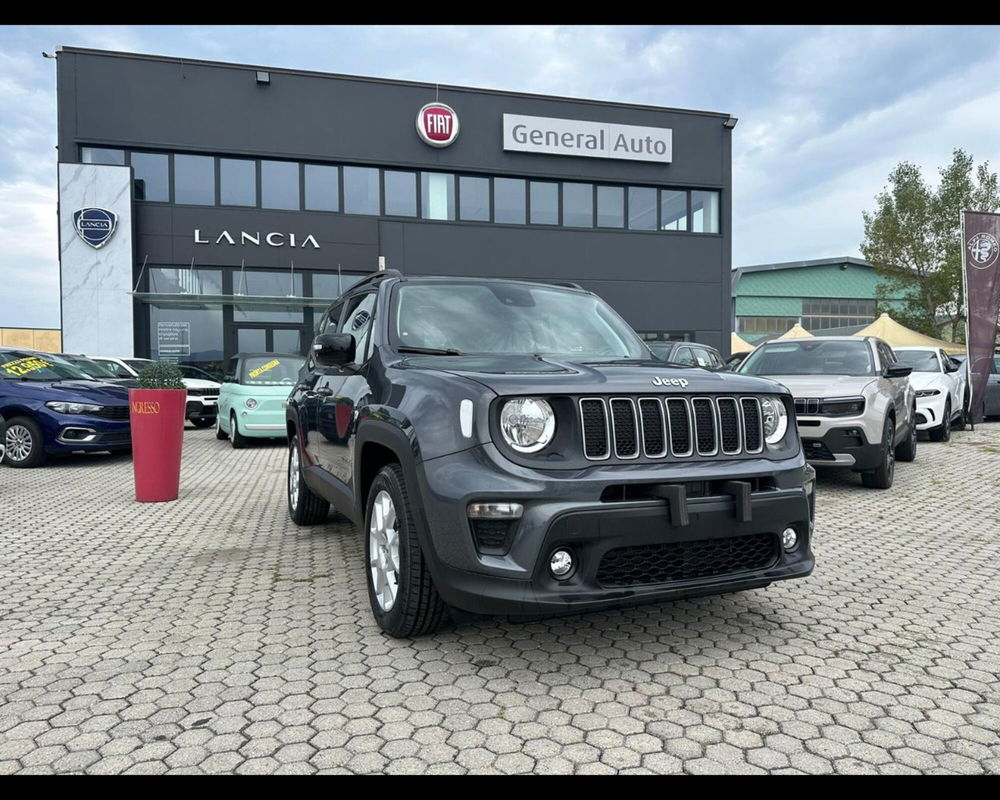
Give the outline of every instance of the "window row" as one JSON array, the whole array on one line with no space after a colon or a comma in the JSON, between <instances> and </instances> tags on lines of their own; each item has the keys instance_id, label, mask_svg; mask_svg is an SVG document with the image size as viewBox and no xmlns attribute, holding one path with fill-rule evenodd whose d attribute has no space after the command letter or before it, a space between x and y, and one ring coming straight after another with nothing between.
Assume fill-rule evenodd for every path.
<instances>
[{"instance_id":1,"label":"window row","mask_svg":"<svg viewBox=\"0 0 1000 800\"><path fill-rule=\"evenodd\" d=\"M853 315L851 316L815 316L803 317L802 322L803 327L810 331L831 329L836 328L866 325L874 321L874 315L869 315L861 316Z\"/></svg>"},{"instance_id":2,"label":"window row","mask_svg":"<svg viewBox=\"0 0 1000 800\"><path fill-rule=\"evenodd\" d=\"M807 298L803 300L803 315L840 315L869 316L874 317L876 304L875 299L843 299L833 298L829 299Z\"/></svg>"},{"instance_id":3,"label":"window row","mask_svg":"<svg viewBox=\"0 0 1000 800\"><path fill-rule=\"evenodd\" d=\"M771 334L778 334L783 333L792 328L799 320L795 317L766 317L742 316L737 318L737 332Z\"/></svg>"},{"instance_id":4,"label":"window row","mask_svg":"<svg viewBox=\"0 0 1000 800\"><path fill-rule=\"evenodd\" d=\"M105 148L82 147L82 162L133 166L138 200L183 204L240 206L290 210L330 211L351 214L510 224L704 233L720 233L720 194L711 190L685 190L452 174L446 173L181 154L154 153Z\"/></svg>"}]
</instances>

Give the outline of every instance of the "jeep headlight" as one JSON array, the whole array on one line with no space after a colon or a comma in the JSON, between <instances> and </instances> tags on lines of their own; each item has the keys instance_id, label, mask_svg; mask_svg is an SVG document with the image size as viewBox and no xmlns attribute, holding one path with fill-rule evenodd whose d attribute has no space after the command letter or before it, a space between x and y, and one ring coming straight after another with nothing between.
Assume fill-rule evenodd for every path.
<instances>
[{"instance_id":1,"label":"jeep headlight","mask_svg":"<svg viewBox=\"0 0 1000 800\"><path fill-rule=\"evenodd\" d=\"M767 444L774 445L782 440L787 430L788 422L788 415L784 404L779 397L761 397L760 401L762 416L764 437Z\"/></svg>"},{"instance_id":2,"label":"jeep headlight","mask_svg":"<svg viewBox=\"0 0 1000 800\"><path fill-rule=\"evenodd\" d=\"M46 407L60 413L71 414L77 415L81 414L97 412L101 410L102 406L98 405L57 401L50 401L45 403Z\"/></svg>"},{"instance_id":3,"label":"jeep headlight","mask_svg":"<svg viewBox=\"0 0 1000 800\"><path fill-rule=\"evenodd\" d=\"M534 453L545 447L553 438L555 427L555 415L549 403L542 398L515 398L505 402L500 415L500 429L505 442L516 451L522 453Z\"/></svg>"}]
</instances>

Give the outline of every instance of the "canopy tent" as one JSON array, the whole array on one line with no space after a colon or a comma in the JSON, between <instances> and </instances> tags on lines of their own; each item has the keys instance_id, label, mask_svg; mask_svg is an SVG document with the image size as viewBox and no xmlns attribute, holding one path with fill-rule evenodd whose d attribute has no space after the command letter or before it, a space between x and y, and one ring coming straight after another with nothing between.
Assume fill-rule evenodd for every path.
<instances>
[{"instance_id":1,"label":"canopy tent","mask_svg":"<svg viewBox=\"0 0 1000 800\"><path fill-rule=\"evenodd\" d=\"M730 352L734 354L744 352L749 352L755 349L755 347L744 340L734 332L731 335L731 339Z\"/></svg>"},{"instance_id":2,"label":"canopy tent","mask_svg":"<svg viewBox=\"0 0 1000 800\"><path fill-rule=\"evenodd\" d=\"M809 338L814 335L803 328L801 324L797 323L794 326L777 338L780 339L788 339Z\"/></svg>"},{"instance_id":3,"label":"canopy tent","mask_svg":"<svg viewBox=\"0 0 1000 800\"><path fill-rule=\"evenodd\" d=\"M950 354L962 354L967 350L964 344L949 342L930 337L907 328L893 319L887 313L883 313L874 322L858 331L855 335L860 336L874 336L881 339L893 347L920 346L938 347Z\"/></svg>"}]
</instances>

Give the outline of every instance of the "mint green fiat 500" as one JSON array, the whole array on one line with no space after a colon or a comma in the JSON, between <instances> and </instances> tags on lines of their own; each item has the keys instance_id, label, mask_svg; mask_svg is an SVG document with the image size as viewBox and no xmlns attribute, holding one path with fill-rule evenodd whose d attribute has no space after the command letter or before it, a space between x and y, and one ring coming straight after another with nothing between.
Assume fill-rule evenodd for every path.
<instances>
[{"instance_id":1,"label":"mint green fiat 500","mask_svg":"<svg viewBox=\"0 0 1000 800\"><path fill-rule=\"evenodd\" d=\"M233 448L238 449L245 447L247 438L286 438L285 403L304 362L304 358L296 355L276 353L239 353L229 360L218 398L218 412L216 424L216 436L219 440L229 438Z\"/></svg>"}]
</instances>

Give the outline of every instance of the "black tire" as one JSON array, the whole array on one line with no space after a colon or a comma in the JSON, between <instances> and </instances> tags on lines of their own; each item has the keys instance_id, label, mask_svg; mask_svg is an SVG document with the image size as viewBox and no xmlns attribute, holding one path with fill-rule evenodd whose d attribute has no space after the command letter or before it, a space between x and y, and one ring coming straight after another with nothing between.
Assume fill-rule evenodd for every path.
<instances>
[{"instance_id":1,"label":"black tire","mask_svg":"<svg viewBox=\"0 0 1000 800\"><path fill-rule=\"evenodd\" d=\"M201 417L189 419L196 428L207 428L215 422L215 419L210 417Z\"/></svg>"},{"instance_id":2,"label":"black tire","mask_svg":"<svg viewBox=\"0 0 1000 800\"><path fill-rule=\"evenodd\" d=\"M6 454L4 458L4 463L14 468L31 468L43 465L48 458L45 451L42 429L34 419L24 416L19 416L7 420L5 434ZM15 452L20 453L22 448L26 448L26 454L22 457L15 458Z\"/></svg>"},{"instance_id":3,"label":"black tire","mask_svg":"<svg viewBox=\"0 0 1000 800\"><path fill-rule=\"evenodd\" d=\"M217 416L215 421L216 425L216 429L215 434L217 440L224 440L228 438L228 434L221 428L221 415Z\"/></svg>"},{"instance_id":4,"label":"black tire","mask_svg":"<svg viewBox=\"0 0 1000 800\"><path fill-rule=\"evenodd\" d=\"M911 412L911 421L908 429L907 436L895 449L895 457L897 461L904 462L911 462L915 461L917 448L916 412L914 408Z\"/></svg>"},{"instance_id":5,"label":"black tire","mask_svg":"<svg viewBox=\"0 0 1000 800\"><path fill-rule=\"evenodd\" d=\"M950 399L946 401L943 418L940 425L929 431L930 441L939 442L949 442L951 434L951 410Z\"/></svg>"},{"instance_id":6,"label":"black tire","mask_svg":"<svg viewBox=\"0 0 1000 800\"><path fill-rule=\"evenodd\" d=\"M894 481L895 455L893 444L894 420L888 416L883 427L881 460L879 466L872 470L861 473L863 485L867 488L882 489L890 489Z\"/></svg>"},{"instance_id":7,"label":"black tire","mask_svg":"<svg viewBox=\"0 0 1000 800\"><path fill-rule=\"evenodd\" d=\"M244 449L247 445L246 438L239 432L237 420L235 412L232 412L230 416L230 432L229 436L233 449Z\"/></svg>"},{"instance_id":8,"label":"black tire","mask_svg":"<svg viewBox=\"0 0 1000 800\"><path fill-rule=\"evenodd\" d=\"M290 517L295 524L301 526L313 525L324 522L329 515L330 503L317 495L307 486L302 476L298 438L294 433L289 440L289 453L286 486L286 494Z\"/></svg>"},{"instance_id":9,"label":"black tire","mask_svg":"<svg viewBox=\"0 0 1000 800\"><path fill-rule=\"evenodd\" d=\"M373 614L380 628L394 638L405 638L428 634L438 629L445 617L446 607L436 590L419 543L403 472L399 464L390 464L383 467L374 479L367 500L364 520L365 540L365 567L369 598ZM388 610L383 610L375 591L371 562L373 509L382 492L388 493L395 513L398 548L398 568L395 572L396 580L396 596Z\"/></svg>"}]
</instances>

